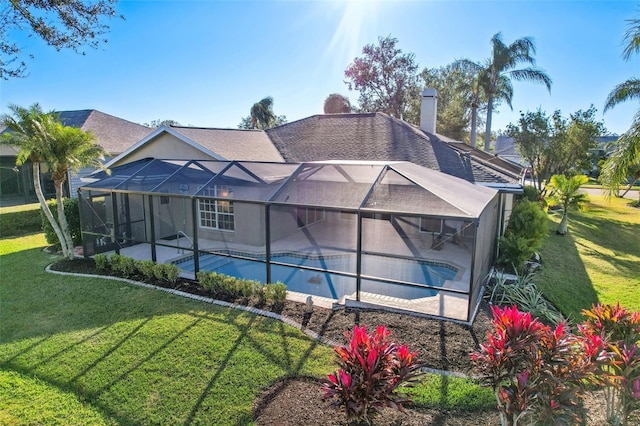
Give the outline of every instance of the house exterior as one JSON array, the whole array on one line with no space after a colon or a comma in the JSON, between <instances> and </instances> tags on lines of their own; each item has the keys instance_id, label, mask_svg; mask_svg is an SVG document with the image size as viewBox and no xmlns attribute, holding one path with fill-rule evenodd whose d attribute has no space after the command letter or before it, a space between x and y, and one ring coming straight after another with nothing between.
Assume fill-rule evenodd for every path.
<instances>
[{"instance_id":1,"label":"house exterior","mask_svg":"<svg viewBox=\"0 0 640 426\"><path fill-rule=\"evenodd\" d=\"M265 131L180 127L160 127L107 163L113 173L109 177L101 171L85 178L80 194L85 256L112 250L128 255L173 262L191 272L220 271L265 282L279 280L291 285L306 281L301 292L336 303L365 303L471 323L482 294L483 283L497 251L497 240L507 222L514 195L522 191L523 169L515 164L437 134L435 124L438 94L428 88L423 94L421 127L415 126L382 113L316 115ZM432 274L424 271L428 267L442 268Z\"/></svg>"},{"instance_id":2,"label":"house exterior","mask_svg":"<svg viewBox=\"0 0 640 426\"><path fill-rule=\"evenodd\" d=\"M59 118L64 125L76 127L92 133L96 138L96 142L104 148L107 153L105 161L112 159L143 138L154 129L119 118L94 109L66 111L59 112ZM17 148L5 145L0 145L0 202L4 204L20 204L36 201L33 183L33 174L30 162L16 167ZM71 196L76 196L77 190L81 183L80 178L89 174L95 170L92 169L84 169L75 174L70 173L67 180L66 193ZM42 187L46 197L55 197L55 191L47 170L42 169ZM7 130L1 129L0 134Z\"/></svg>"}]
</instances>

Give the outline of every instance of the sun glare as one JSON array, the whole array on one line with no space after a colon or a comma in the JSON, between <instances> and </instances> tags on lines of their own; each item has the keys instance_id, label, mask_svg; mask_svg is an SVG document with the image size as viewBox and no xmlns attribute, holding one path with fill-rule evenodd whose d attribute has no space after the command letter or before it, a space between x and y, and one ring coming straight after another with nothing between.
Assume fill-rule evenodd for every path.
<instances>
[{"instance_id":1,"label":"sun glare","mask_svg":"<svg viewBox=\"0 0 640 426\"><path fill-rule=\"evenodd\" d=\"M361 53L362 46L372 41L365 40L365 25L371 28L375 27L376 13L378 2L374 1L356 0L345 0L343 1L329 2L338 9L338 13L341 13L341 17L337 25L330 43L325 52L325 56L336 66L343 67Z\"/></svg>"}]
</instances>

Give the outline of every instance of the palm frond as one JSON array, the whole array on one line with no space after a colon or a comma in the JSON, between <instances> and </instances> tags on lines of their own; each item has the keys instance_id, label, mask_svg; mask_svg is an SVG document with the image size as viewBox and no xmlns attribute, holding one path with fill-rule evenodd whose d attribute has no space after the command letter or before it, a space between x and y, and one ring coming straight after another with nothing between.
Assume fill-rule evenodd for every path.
<instances>
[{"instance_id":1,"label":"palm frond","mask_svg":"<svg viewBox=\"0 0 640 426\"><path fill-rule=\"evenodd\" d=\"M629 100L640 99L640 79L632 78L616 86L608 95L603 112L605 112L618 104Z\"/></svg>"},{"instance_id":2,"label":"palm frond","mask_svg":"<svg viewBox=\"0 0 640 426\"><path fill-rule=\"evenodd\" d=\"M544 84L550 92L552 82L551 78L542 70L535 68L530 68L523 68L525 69L513 70L508 73L512 78L518 81L524 81L540 83Z\"/></svg>"},{"instance_id":3,"label":"palm frond","mask_svg":"<svg viewBox=\"0 0 640 426\"><path fill-rule=\"evenodd\" d=\"M628 23L628 27L626 31L624 36L624 40L627 44L623 52L623 57L626 61L630 59L631 55L635 54L640 53L640 19L632 19L627 21Z\"/></svg>"}]
</instances>

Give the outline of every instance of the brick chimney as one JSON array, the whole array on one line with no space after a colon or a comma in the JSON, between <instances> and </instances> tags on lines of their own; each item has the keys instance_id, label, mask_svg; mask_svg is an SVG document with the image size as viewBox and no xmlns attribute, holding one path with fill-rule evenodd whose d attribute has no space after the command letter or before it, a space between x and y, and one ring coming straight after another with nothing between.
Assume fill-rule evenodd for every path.
<instances>
[{"instance_id":1,"label":"brick chimney","mask_svg":"<svg viewBox=\"0 0 640 426\"><path fill-rule=\"evenodd\" d=\"M422 93L421 100L420 128L424 131L431 134L435 134L436 132L437 101L438 98L436 89L430 88L425 88Z\"/></svg>"}]
</instances>

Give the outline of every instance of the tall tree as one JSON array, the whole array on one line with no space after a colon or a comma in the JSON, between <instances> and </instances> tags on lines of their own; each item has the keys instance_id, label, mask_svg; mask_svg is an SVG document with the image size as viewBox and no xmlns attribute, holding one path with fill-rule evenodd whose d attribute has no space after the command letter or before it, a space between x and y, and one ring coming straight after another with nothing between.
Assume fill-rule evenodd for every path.
<instances>
[{"instance_id":1,"label":"tall tree","mask_svg":"<svg viewBox=\"0 0 640 426\"><path fill-rule=\"evenodd\" d=\"M549 199L549 205L557 205L562 207L562 217L556 232L559 235L566 235L568 228L568 215L570 210L575 209L582 209L588 200L588 194L580 192L580 187L588 182L588 177L584 175L575 175L569 178L562 174L551 176L549 187L551 191Z\"/></svg>"},{"instance_id":2,"label":"tall tree","mask_svg":"<svg viewBox=\"0 0 640 426\"><path fill-rule=\"evenodd\" d=\"M61 245L64 256L70 259L74 259L73 242L64 211L63 196L63 185L67 178L69 171L77 171L83 167L102 167L100 160L104 154L103 148L95 143L92 135L78 128L61 125L56 113L44 113L38 104L34 104L29 109L9 104L10 114L5 114L0 118L0 122L10 130L3 135L2 143L19 147L16 164L21 165L28 160L32 161L34 185L37 197L44 213L51 224ZM51 172L56 194L58 219L56 221L45 200L40 183L40 167L43 163Z\"/></svg>"},{"instance_id":3,"label":"tall tree","mask_svg":"<svg viewBox=\"0 0 640 426\"><path fill-rule=\"evenodd\" d=\"M237 126L242 129L259 129L264 130L284 124L287 122L286 115L277 116L273 110L273 99L271 96L267 96L252 106L250 111L250 115L241 119L241 123Z\"/></svg>"},{"instance_id":4,"label":"tall tree","mask_svg":"<svg viewBox=\"0 0 640 426\"><path fill-rule=\"evenodd\" d=\"M109 31L109 26L104 21L117 15L114 7L118 0L10 0L0 2L0 79L8 80L10 78L25 77L27 65L24 59L23 47L9 39L9 33L16 31L27 32L30 36L35 35L57 50L68 49L81 53L84 45L94 49L107 40L102 38Z\"/></svg>"},{"instance_id":5,"label":"tall tree","mask_svg":"<svg viewBox=\"0 0 640 426\"><path fill-rule=\"evenodd\" d=\"M540 109L535 112L522 113L517 126L510 123L507 127L507 135L513 138L517 149L521 156L524 158L531 168L532 178L539 191L542 191L545 171L545 158L551 133L549 117Z\"/></svg>"},{"instance_id":6,"label":"tall tree","mask_svg":"<svg viewBox=\"0 0 640 426\"><path fill-rule=\"evenodd\" d=\"M550 118L540 110L534 113L528 112L522 115L517 125L509 124L507 134L514 138L517 150L530 165L532 169L532 177L538 189L542 191L543 185L551 176L556 174L575 175L591 168L594 160L592 151L597 145L597 138L607 133L604 123L596 121L596 109L592 106L585 111L580 110L565 118L559 110L554 112Z\"/></svg>"},{"instance_id":7,"label":"tall tree","mask_svg":"<svg viewBox=\"0 0 640 426\"><path fill-rule=\"evenodd\" d=\"M411 100L419 97L419 87L417 83L417 75L418 65L415 61L413 54L405 54L397 46L398 40L389 36L378 38L378 45L371 44L364 46L362 52L363 56L355 58L345 71L346 83L349 89L359 91L359 104L358 109L363 112L383 112L397 118L404 119L410 107Z\"/></svg>"},{"instance_id":8,"label":"tall tree","mask_svg":"<svg viewBox=\"0 0 640 426\"><path fill-rule=\"evenodd\" d=\"M325 99L323 109L324 114L350 113L352 109L351 104L348 98L340 94L336 93L332 93Z\"/></svg>"},{"instance_id":9,"label":"tall tree","mask_svg":"<svg viewBox=\"0 0 640 426\"><path fill-rule=\"evenodd\" d=\"M600 179L610 195L616 193L620 187L629 177L633 178L633 174L640 166L640 107L634 116L630 129L619 138L612 154L604 163ZM609 95L605 104L604 112L625 101L640 99L640 79L632 78L615 87ZM624 60L629 60L631 56L640 52L640 19L636 18L628 21L628 27L624 37L626 44L623 54ZM637 172L634 181L639 177Z\"/></svg>"},{"instance_id":10,"label":"tall tree","mask_svg":"<svg viewBox=\"0 0 640 426\"><path fill-rule=\"evenodd\" d=\"M474 117L470 107L473 89L470 83L472 76L472 71L458 66L454 63L440 68L424 68L420 75L425 87L436 89L438 94L437 125L437 132L457 140L465 140L469 123ZM420 101L419 97L414 103L419 117Z\"/></svg>"},{"instance_id":11,"label":"tall tree","mask_svg":"<svg viewBox=\"0 0 640 426\"><path fill-rule=\"evenodd\" d=\"M543 71L535 67L535 60L533 56L536 51L535 45L530 36L518 39L508 46L503 42L501 33L497 33L491 38L492 48L492 54L486 69L486 78L483 88L487 96L487 113L484 150L488 152L490 148L492 117L495 99L500 91L506 94L510 93L509 97L504 99L510 106L513 92L510 80L523 81L529 81L544 84L550 92L552 82L550 77ZM522 63L529 64L529 67L519 69L515 68Z\"/></svg>"},{"instance_id":12,"label":"tall tree","mask_svg":"<svg viewBox=\"0 0 640 426\"><path fill-rule=\"evenodd\" d=\"M471 146L476 147L477 133L477 126L484 120L479 118L479 114L486 118L488 101L486 89L489 85L488 81L489 75L489 63L483 64L477 63L467 59L461 59L455 61L451 66L456 70L464 73L466 81L462 88L467 94L466 101L471 114L470 123L470 136L469 138ZM503 101L507 103L510 108L512 108L511 102L513 95L513 88L506 74L499 77L495 86L496 90L493 97L493 108L497 107Z\"/></svg>"}]
</instances>

